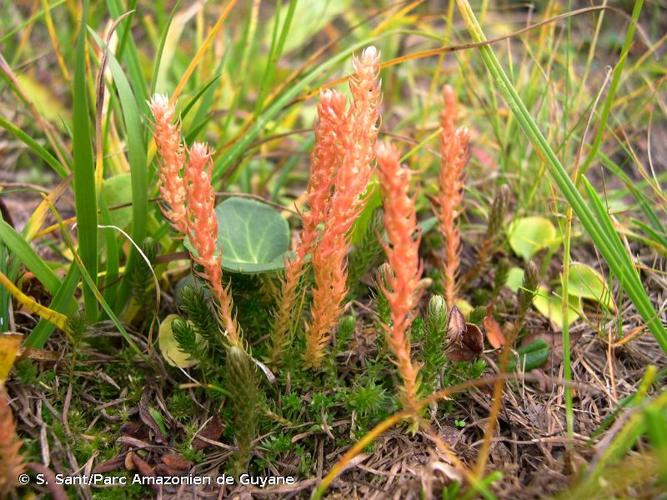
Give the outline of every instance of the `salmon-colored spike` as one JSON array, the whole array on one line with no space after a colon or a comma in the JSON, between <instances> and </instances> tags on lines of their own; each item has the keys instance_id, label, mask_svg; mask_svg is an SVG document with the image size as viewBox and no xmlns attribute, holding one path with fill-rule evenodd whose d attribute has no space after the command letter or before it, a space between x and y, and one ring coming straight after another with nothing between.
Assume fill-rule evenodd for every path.
<instances>
[{"instance_id":1,"label":"salmon-colored spike","mask_svg":"<svg viewBox=\"0 0 667 500\"><path fill-rule=\"evenodd\" d=\"M348 233L363 206L362 197L371 176L378 130L379 111L381 100L379 73L379 53L375 47L368 47L353 62L355 72L350 81L352 102L345 121L341 125L337 139L339 162L334 178L333 193L321 238L314 249L312 259L315 278L311 315L312 319L308 326L305 361L307 365L316 368L320 366L332 330L343 309L347 283L347 271Z\"/></svg>"},{"instance_id":2,"label":"salmon-colored spike","mask_svg":"<svg viewBox=\"0 0 667 500\"><path fill-rule=\"evenodd\" d=\"M421 237L417 224L415 201L409 194L410 172L406 167L401 166L399 151L389 142L378 144L377 153L378 171L384 197L384 224L388 241L384 246L389 270L378 281L390 307L391 313L391 324L385 326L388 344L394 356L403 384L401 394L404 407L417 412L418 380L419 366L413 364L411 358L410 329L422 290L421 279L423 269L418 253Z\"/></svg>"},{"instance_id":3,"label":"salmon-colored spike","mask_svg":"<svg viewBox=\"0 0 667 500\"><path fill-rule=\"evenodd\" d=\"M293 316L299 284L305 270L306 257L316 243L320 227L326 220L331 200L334 178L342 157L341 142L347 117L345 96L335 91L327 90L322 93L318 107L318 116L315 128L315 144L311 157L310 176L306 195L307 211L302 215L303 227L300 240L296 248L295 258L286 262L284 275L281 286L281 294L276 311L271 340L270 361L274 366L281 363L282 355L290 337L290 331L295 320Z\"/></svg>"},{"instance_id":4,"label":"salmon-colored spike","mask_svg":"<svg viewBox=\"0 0 667 500\"><path fill-rule=\"evenodd\" d=\"M457 276L460 263L460 253L461 239L457 219L462 209L464 181L464 170L469 154L469 134L466 128L455 129L457 114L457 103L453 89L449 86L445 86L443 90L443 99L444 103L441 115L441 166L439 176L439 209L438 213L439 225L445 244L445 254L443 264L443 274L445 289L445 297L449 308L453 307L456 301L457 291Z\"/></svg>"},{"instance_id":5,"label":"salmon-colored spike","mask_svg":"<svg viewBox=\"0 0 667 500\"><path fill-rule=\"evenodd\" d=\"M186 202L185 181L182 175L182 171L184 167L184 150L181 140L180 126L174 122L175 111L167 96L161 95L156 95L148 102L155 121L155 130L154 137L160 159L158 174L161 198L162 200L161 209L163 213L175 229L183 234L187 234L187 227L185 203Z\"/></svg>"},{"instance_id":6,"label":"salmon-colored spike","mask_svg":"<svg viewBox=\"0 0 667 500\"><path fill-rule=\"evenodd\" d=\"M215 194L211 182L212 164L210 151L204 143L194 143L189 152L189 158L185 173L185 184L187 195L187 236L196 253L192 253L192 257L203 269L200 274L208 283L218 303L220 319L231 345L239 345L241 341L241 333L233 312L233 302L230 290L222 285L222 257L216 246L218 227L215 211Z\"/></svg>"}]
</instances>

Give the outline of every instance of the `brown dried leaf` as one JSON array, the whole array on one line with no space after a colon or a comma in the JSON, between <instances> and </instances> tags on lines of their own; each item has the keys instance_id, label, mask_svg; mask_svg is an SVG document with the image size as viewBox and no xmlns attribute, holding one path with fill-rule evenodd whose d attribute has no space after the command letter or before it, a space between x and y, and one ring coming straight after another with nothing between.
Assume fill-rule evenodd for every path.
<instances>
[{"instance_id":1,"label":"brown dried leaf","mask_svg":"<svg viewBox=\"0 0 667 500\"><path fill-rule=\"evenodd\" d=\"M495 349L499 349L506 344L506 339L500 326L493 316L493 309L491 305L487 309L487 314L483 322L484 327L487 339L490 345Z\"/></svg>"},{"instance_id":2,"label":"brown dried leaf","mask_svg":"<svg viewBox=\"0 0 667 500\"><path fill-rule=\"evenodd\" d=\"M163 463L171 469L184 472L190 469L192 465L192 463L180 455L176 454L167 454L161 457Z\"/></svg>"},{"instance_id":3,"label":"brown dried leaf","mask_svg":"<svg viewBox=\"0 0 667 500\"><path fill-rule=\"evenodd\" d=\"M125 465L127 454L122 454L99 464L92 470L93 473L97 473L102 474L107 473L118 470Z\"/></svg>"},{"instance_id":4,"label":"brown dried leaf","mask_svg":"<svg viewBox=\"0 0 667 500\"><path fill-rule=\"evenodd\" d=\"M216 413L197 435L210 440L218 441L223 431L223 427L219 417ZM195 438L192 443L194 448L200 450L206 448L210 444L203 440Z\"/></svg>"},{"instance_id":5,"label":"brown dried leaf","mask_svg":"<svg viewBox=\"0 0 667 500\"><path fill-rule=\"evenodd\" d=\"M478 358L481 354L483 350L483 336L481 331L476 325L469 323L465 323L465 319L458 308L455 305L450 312L450 318L448 328L448 334L449 346L446 352L449 359L453 361L472 361Z\"/></svg>"},{"instance_id":6,"label":"brown dried leaf","mask_svg":"<svg viewBox=\"0 0 667 500\"><path fill-rule=\"evenodd\" d=\"M155 475L152 467L145 461L135 453L131 454L132 461L137 470L144 476L153 476Z\"/></svg>"},{"instance_id":7,"label":"brown dried leaf","mask_svg":"<svg viewBox=\"0 0 667 500\"><path fill-rule=\"evenodd\" d=\"M149 394L147 390L142 393L138 407L139 411L139 415L143 423L147 425L155 434L155 443L166 443L167 441L160 428L151 415L149 411L149 402L148 404Z\"/></svg>"},{"instance_id":8,"label":"brown dried leaf","mask_svg":"<svg viewBox=\"0 0 667 500\"><path fill-rule=\"evenodd\" d=\"M465 319L458 307L454 306L450 310L447 335L450 343L461 342L462 335L465 329Z\"/></svg>"}]
</instances>

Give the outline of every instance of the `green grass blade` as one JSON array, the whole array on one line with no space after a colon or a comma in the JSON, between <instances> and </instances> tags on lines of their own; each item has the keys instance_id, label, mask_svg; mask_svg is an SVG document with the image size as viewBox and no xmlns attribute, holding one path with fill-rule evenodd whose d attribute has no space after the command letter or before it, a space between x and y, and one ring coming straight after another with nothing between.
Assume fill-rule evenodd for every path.
<instances>
[{"instance_id":1,"label":"green grass blade","mask_svg":"<svg viewBox=\"0 0 667 500\"><path fill-rule=\"evenodd\" d=\"M119 260L120 251L117 236L113 230L104 228L103 233L105 239L106 253L106 273L104 279L104 298L115 312L119 314L121 306L118 306L117 299L118 286ZM104 225L108 226L112 225L111 215L106 204L103 199L100 199L101 219Z\"/></svg>"},{"instance_id":2,"label":"green grass blade","mask_svg":"<svg viewBox=\"0 0 667 500\"><path fill-rule=\"evenodd\" d=\"M20 32L40 19L47 13L45 12L51 11L64 4L66 0L57 0L57 1L49 5L47 9L41 9L29 18L13 27L12 29L3 34L0 38L0 44L2 44L18 33Z\"/></svg>"},{"instance_id":3,"label":"green grass blade","mask_svg":"<svg viewBox=\"0 0 667 500\"><path fill-rule=\"evenodd\" d=\"M150 95L155 95L158 82L160 79L160 74L163 54L167 38L175 16L180 6L180 0L177 0L164 26L160 39L160 43L156 52L152 74L152 79L150 87Z\"/></svg>"},{"instance_id":4,"label":"green grass blade","mask_svg":"<svg viewBox=\"0 0 667 500\"><path fill-rule=\"evenodd\" d=\"M65 178L68 176L68 172L66 168L47 150L31 137L20 129L4 118L5 117L0 116L0 126L6 130L15 137L21 141L34 153L52 168L60 178Z\"/></svg>"},{"instance_id":5,"label":"green grass blade","mask_svg":"<svg viewBox=\"0 0 667 500\"><path fill-rule=\"evenodd\" d=\"M142 111L147 112L147 101L148 97L147 90L147 84L140 65L138 53L131 31L132 21L136 15L136 11L126 17L119 25L117 29L120 42L118 49L118 57L124 61L127 65L129 78L133 91L138 97L141 104ZM107 4L110 12L113 18L117 19L129 10L135 10L137 0L131 0L128 4L128 10L124 9L119 0L108 0Z\"/></svg>"},{"instance_id":6,"label":"green grass blade","mask_svg":"<svg viewBox=\"0 0 667 500\"><path fill-rule=\"evenodd\" d=\"M276 67L284 49L287 38L297 4L297 0L290 0L287 13L277 43L275 39L277 32L279 22L280 2L276 11L276 18L270 53L262 80L260 86L260 92L256 104L255 115L258 115L262 109L267 90L271 87L275 74Z\"/></svg>"},{"instance_id":7,"label":"green grass blade","mask_svg":"<svg viewBox=\"0 0 667 500\"><path fill-rule=\"evenodd\" d=\"M614 274L618 279L663 350L667 352L667 332L661 322L640 280L631 258L626 251L606 211L597 206L595 214L587 204L523 103L490 46L481 44L479 51L497 86L510 108L534 146L544 157L548 170L563 195L572 208ZM456 0L474 42L485 42L486 38L467 0ZM598 202L593 196L592 202Z\"/></svg>"},{"instance_id":8,"label":"green grass blade","mask_svg":"<svg viewBox=\"0 0 667 500\"><path fill-rule=\"evenodd\" d=\"M664 233L665 229L660 219L654 210L652 203L642 191L638 187L634 181L617 165L607 156L601 151L598 156L602 164L616 176L622 180L628 190L635 199L646 216L652 228L657 232Z\"/></svg>"},{"instance_id":9,"label":"green grass blade","mask_svg":"<svg viewBox=\"0 0 667 500\"><path fill-rule=\"evenodd\" d=\"M288 103L326 71L348 57L354 52L368 45L379 37L374 37L356 43L342 51L313 70L282 94L261 114L257 118L253 124L233 146L221 156L215 165L213 177L214 181L219 179L231 165L235 163L271 120L273 120ZM383 37L391 35L394 31L388 31L379 36Z\"/></svg>"},{"instance_id":10,"label":"green grass blade","mask_svg":"<svg viewBox=\"0 0 667 500\"><path fill-rule=\"evenodd\" d=\"M599 151L610 114L614 99L617 91L628 54L632 46L637 25L643 4L643 0L636 0L633 8L631 20L625 35L625 39L618 62L614 68L610 85L602 110L596 133L591 148L581 169L582 174L586 172L593 160L595 160Z\"/></svg>"},{"instance_id":11,"label":"green grass blade","mask_svg":"<svg viewBox=\"0 0 667 500\"><path fill-rule=\"evenodd\" d=\"M632 224L643 232L647 239L651 241L655 244L660 246L664 255L667 255L667 236L665 233L661 233L657 231L652 227L640 221L633 219Z\"/></svg>"},{"instance_id":12,"label":"green grass blade","mask_svg":"<svg viewBox=\"0 0 667 500\"><path fill-rule=\"evenodd\" d=\"M55 294L61 286L61 282L48 265L39 257L28 243L9 224L0 219L0 239L10 251L14 255L19 259L28 270L32 272L35 276L44 286L49 293Z\"/></svg>"},{"instance_id":13,"label":"green grass blade","mask_svg":"<svg viewBox=\"0 0 667 500\"><path fill-rule=\"evenodd\" d=\"M83 263L92 278L92 284L96 286L98 267L97 202L94 176L93 143L93 133L90 123L88 96L85 65L86 61L86 22L88 10L88 2L84 1L81 22L76 51L76 63L73 84L73 144L75 207L77 219L77 227L79 239L79 251ZM92 322L97 318L97 306L95 296L90 287L84 287L84 300L87 319Z\"/></svg>"},{"instance_id":14,"label":"green grass blade","mask_svg":"<svg viewBox=\"0 0 667 500\"><path fill-rule=\"evenodd\" d=\"M128 161L130 166L132 197L132 238L138 242L142 242L146 235L146 230L148 207L148 185L147 154L143 139L143 132L139 107L131 86L115 56L109 52L107 62L118 93L125 125L128 154ZM132 274L137 262L137 254L134 246L130 251L130 255L126 267L126 275ZM119 306L122 306L129 291L129 285L128 280L124 280L119 295ZM105 45L91 29L91 34L102 49L106 50Z\"/></svg>"},{"instance_id":15,"label":"green grass blade","mask_svg":"<svg viewBox=\"0 0 667 500\"><path fill-rule=\"evenodd\" d=\"M72 264L62 284L53 297L49 306L50 309L68 316L74 312L76 304L72 299L76 290L80 277L77 266ZM25 341L25 347L42 348L52 333L56 329L54 325L45 319L41 319Z\"/></svg>"}]
</instances>

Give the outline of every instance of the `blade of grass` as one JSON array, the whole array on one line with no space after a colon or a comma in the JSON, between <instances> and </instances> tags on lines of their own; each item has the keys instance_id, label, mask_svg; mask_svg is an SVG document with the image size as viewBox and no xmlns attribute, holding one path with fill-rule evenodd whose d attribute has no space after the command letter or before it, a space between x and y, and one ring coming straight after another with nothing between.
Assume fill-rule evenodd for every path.
<instances>
[{"instance_id":1,"label":"blade of grass","mask_svg":"<svg viewBox=\"0 0 667 500\"><path fill-rule=\"evenodd\" d=\"M66 328L67 320L66 316L42 305L37 302L31 297L23 293L4 273L0 272L0 284L23 306L32 312L52 323L59 328L64 330Z\"/></svg>"},{"instance_id":2,"label":"blade of grass","mask_svg":"<svg viewBox=\"0 0 667 500\"><path fill-rule=\"evenodd\" d=\"M284 23L283 23L277 44L274 45L276 32L278 27L281 3L279 3L276 12L276 24L269 55L264 75L260 85L260 92L256 102L255 116L259 114L263 106L266 95L267 89L271 87L275 74L276 67L284 49L287 38L297 4L297 0L290 0Z\"/></svg>"},{"instance_id":3,"label":"blade of grass","mask_svg":"<svg viewBox=\"0 0 667 500\"><path fill-rule=\"evenodd\" d=\"M652 202L644 194L630 177L604 153L600 152L598 156L602 164L616 176L622 180L628 190L638 203L648 220L652 228L659 233L664 233L665 229L660 219L654 210Z\"/></svg>"},{"instance_id":4,"label":"blade of grass","mask_svg":"<svg viewBox=\"0 0 667 500\"><path fill-rule=\"evenodd\" d=\"M96 282L87 270L86 266L74 245L72 236L70 232L57 209L51 205L51 211L60 227L61 234L65 243L71 252L75 263L87 288L92 292L94 297L100 304L102 308L122 336L128 344L141 358L145 359L145 356L130 336L97 287Z\"/></svg>"},{"instance_id":5,"label":"blade of grass","mask_svg":"<svg viewBox=\"0 0 667 500\"><path fill-rule=\"evenodd\" d=\"M52 299L48 308L69 317L74 313L76 304L72 299L76 290L80 277L78 268L72 264L62 284ZM25 347L42 348L56 327L50 322L44 319L41 319L27 338L24 345Z\"/></svg>"},{"instance_id":6,"label":"blade of grass","mask_svg":"<svg viewBox=\"0 0 667 500\"><path fill-rule=\"evenodd\" d=\"M42 9L38 11L29 18L23 22L18 24L8 31L1 36L0 37L0 44L3 44L9 39L16 34L23 31L27 27L31 25L43 17L47 11L51 11L64 4L67 0L57 0L46 9Z\"/></svg>"},{"instance_id":7,"label":"blade of grass","mask_svg":"<svg viewBox=\"0 0 667 500\"><path fill-rule=\"evenodd\" d=\"M129 82L115 56L109 52L107 62L117 89L125 125L128 154L128 161L130 166L132 197L132 236L134 241L142 242L146 235L146 228L148 208L148 190L147 157L146 149L144 144L140 113L138 104ZM126 276L132 273L137 262L136 251L133 246L126 267ZM129 291L129 280L123 280L118 298L120 307L124 303ZM91 34L100 48L107 51L107 48L102 40L91 30Z\"/></svg>"},{"instance_id":8,"label":"blade of grass","mask_svg":"<svg viewBox=\"0 0 667 500\"><path fill-rule=\"evenodd\" d=\"M28 270L32 272L35 276L44 286L49 293L55 294L61 285L61 282L49 266L39 257L28 243L24 240L22 236L18 233L7 223L3 220L0 220L0 239L6 246L23 264Z\"/></svg>"},{"instance_id":9,"label":"blade of grass","mask_svg":"<svg viewBox=\"0 0 667 500\"><path fill-rule=\"evenodd\" d=\"M104 280L104 298L115 312L120 313L121 306L119 306L117 301L119 264L119 248L117 236L113 230L106 228L103 232L106 244L106 272ZM112 224L111 214L103 198L100 199L101 220L106 227Z\"/></svg>"},{"instance_id":10,"label":"blade of grass","mask_svg":"<svg viewBox=\"0 0 667 500\"><path fill-rule=\"evenodd\" d=\"M137 49L132 34L131 28L133 19L136 12L135 8L137 3L137 0L130 0L128 3L128 8L124 9L119 0L108 0L107 3L109 11L114 19L120 18L130 12L126 19L120 23L117 29L120 41L117 52L118 58L122 60L127 64L129 81L134 92L139 97L140 106L143 112L148 112L147 101L148 98L146 81L142 72Z\"/></svg>"},{"instance_id":11,"label":"blade of grass","mask_svg":"<svg viewBox=\"0 0 667 500\"><path fill-rule=\"evenodd\" d=\"M94 137L91 130L86 75L86 23L88 11L88 1L84 0L81 20L76 51L76 63L73 84L74 107L73 118L73 147L75 207L79 240L79 250L82 262L92 279L93 288L96 288L98 264L97 203L94 175L94 166L92 145ZM90 322L95 321L97 316L97 306L92 287L86 286L83 291L86 316Z\"/></svg>"},{"instance_id":12,"label":"blade of grass","mask_svg":"<svg viewBox=\"0 0 667 500\"><path fill-rule=\"evenodd\" d=\"M158 84L163 78L160 77L161 73L161 66L163 54L168 35L177 11L180 5L180 0L177 0L169 16L163 29L157 51L155 57L152 72L152 78L149 94L154 96Z\"/></svg>"},{"instance_id":13,"label":"blade of grass","mask_svg":"<svg viewBox=\"0 0 667 500\"><path fill-rule=\"evenodd\" d=\"M72 79L65 63L56 29L51 16L51 8L48 0L42 0L42 3L44 15L44 19L51 42L52 48L55 54L58 65L65 80L69 82Z\"/></svg>"},{"instance_id":14,"label":"blade of grass","mask_svg":"<svg viewBox=\"0 0 667 500\"><path fill-rule=\"evenodd\" d=\"M226 19L231 12L238 0L229 0L215 24L209 32L206 38L200 47L178 83L171 97L171 102L176 102L192 74L204 56L206 52L222 27Z\"/></svg>"},{"instance_id":15,"label":"blade of grass","mask_svg":"<svg viewBox=\"0 0 667 500\"><path fill-rule=\"evenodd\" d=\"M255 36L261 0L252 0L252 6L244 26L241 36L235 45L232 56L230 61L230 65L235 68L235 76L234 95L222 127L222 134L226 135L230 125L240 106L244 101L249 81L249 62L255 48L256 42Z\"/></svg>"},{"instance_id":16,"label":"blade of grass","mask_svg":"<svg viewBox=\"0 0 667 500\"><path fill-rule=\"evenodd\" d=\"M499 90L534 146L544 157L548 170L561 192L572 208L610 268L612 272L618 279L663 350L667 352L667 332L661 322L642 284L633 262L619 238L606 211L595 208L595 212L588 206L526 108L503 69L493 50L487 45L480 45L478 49L485 64L489 69ZM457 0L458 6L473 40L482 43L486 38L467 0ZM582 174L581 180L587 180ZM591 198L595 206L596 200Z\"/></svg>"},{"instance_id":17,"label":"blade of grass","mask_svg":"<svg viewBox=\"0 0 667 500\"><path fill-rule=\"evenodd\" d=\"M31 137L0 115L0 126L21 141L34 153L52 168L56 174L62 178L66 178L68 175L68 171L51 153L38 143Z\"/></svg>"},{"instance_id":18,"label":"blade of grass","mask_svg":"<svg viewBox=\"0 0 667 500\"><path fill-rule=\"evenodd\" d=\"M624 67L630 50L632 46L639 16L643 5L643 0L636 0L633 9L630 22L625 34L624 42L619 59L613 71L611 83L602 109L598 126L591 148L581 168L582 174L585 174L590 165L597 157L602 141L616 93L618 89Z\"/></svg>"}]
</instances>

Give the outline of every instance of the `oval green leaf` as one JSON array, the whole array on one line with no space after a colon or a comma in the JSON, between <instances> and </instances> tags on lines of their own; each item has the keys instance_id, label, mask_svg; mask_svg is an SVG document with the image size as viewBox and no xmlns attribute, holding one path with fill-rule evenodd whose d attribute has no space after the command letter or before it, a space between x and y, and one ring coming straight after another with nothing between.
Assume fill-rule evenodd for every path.
<instances>
[{"instance_id":1,"label":"oval green leaf","mask_svg":"<svg viewBox=\"0 0 667 500\"><path fill-rule=\"evenodd\" d=\"M568 285L568 294L578 297L595 301L611 311L615 311L616 307L613 298L604 278L601 274L586 264L575 262L570 265Z\"/></svg>"},{"instance_id":2,"label":"oval green leaf","mask_svg":"<svg viewBox=\"0 0 667 500\"><path fill-rule=\"evenodd\" d=\"M551 221L544 217L534 216L516 219L510 226L508 232L509 242L514 252L526 260L530 259L538 252L543 249L551 247L559 242L558 234L555 227Z\"/></svg>"},{"instance_id":3,"label":"oval green leaf","mask_svg":"<svg viewBox=\"0 0 667 500\"><path fill-rule=\"evenodd\" d=\"M533 304L538 311L547 318L561 331L564 325L562 295L562 290L555 290L553 293L548 291L545 287L540 286L537 291L533 300ZM579 297L569 296L568 326L572 324L580 318L581 304Z\"/></svg>"},{"instance_id":4,"label":"oval green leaf","mask_svg":"<svg viewBox=\"0 0 667 500\"><path fill-rule=\"evenodd\" d=\"M284 268L284 259L289 252L290 234L288 223L274 208L255 200L236 197L231 197L216 207L216 215L218 223L218 247L223 249L223 268L229 271L250 274L275 271Z\"/></svg>"}]
</instances>

